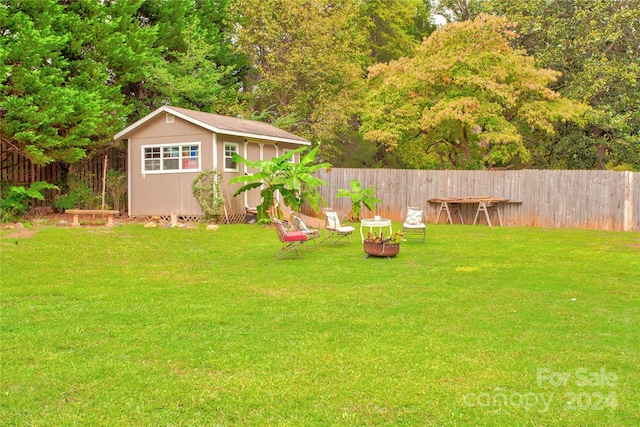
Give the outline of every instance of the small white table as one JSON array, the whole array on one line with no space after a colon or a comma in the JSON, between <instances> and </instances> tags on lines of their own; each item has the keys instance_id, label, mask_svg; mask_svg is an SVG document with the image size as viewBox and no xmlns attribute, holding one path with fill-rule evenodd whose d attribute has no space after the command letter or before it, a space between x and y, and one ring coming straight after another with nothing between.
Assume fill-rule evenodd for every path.
<instances>
[{"instance_id":1,"label":"small white table","mask_svg":"<svg viewBox=\"0 0 640 427\"><path fill-rule=\"evenodd\" d=\"M363 232L363 227L369 227L369 231L370 233L375 226L381 235L383 227L389 227L389 235L386 237L391 237L392 233L392 223L390 219L386 219L380 218L378 219L372 218L368 219L362 219L360 225L360 232L363 243L365 239Z\"/></svg>"}]
</instances>

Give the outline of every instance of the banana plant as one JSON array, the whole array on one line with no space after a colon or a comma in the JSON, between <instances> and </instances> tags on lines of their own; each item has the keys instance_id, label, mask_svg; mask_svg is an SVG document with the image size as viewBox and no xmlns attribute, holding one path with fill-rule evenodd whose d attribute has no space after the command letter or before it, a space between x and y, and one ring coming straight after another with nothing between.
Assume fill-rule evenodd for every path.
<instances>
[{"instance_id":1,"label":"banana plant","mask_svg":"<svg viewBox=\"0 0 640 427\"><path fill-rule=\"evenodd\" d=\"M304 155L302 153L308 148L304 147L288 152L278 157L268 160L251 161L235 154L233 160L259 170L259 172L249 175L244 175L231 179L228 183L245 183L233 194L236 196L246 191L261 187L261 204L257 206L258 221L268 220L272 214L282 220L283 213L276 201L276 191L281 194L284 205L297 212L306 201L312 209L319 211L321 203L326 203L317 189L320 185L326 185L326 182L314 176L313 173L321 169L328 169L332 166L328 163L314 163L319 147L319 145ZM301 154L301 160L297 164L290 161L297 152Z\"/></svg>"},{"instance_id":2,"label":"banana plant","mask_svg":"<svg viewBox=\"0 0 640 427\"><path fill-rule=\"evenodd\" d=\"M360 181L356 179L350 181L350 190L344 189L339 189L336 197L350 197L351 201L351 211L349 215L353 221L359 221L363 205L371 211L375 210L375 203L382 203L382 201L375 197L375 188L368 188L362 189Z\"/></svg>"}]
</instances>

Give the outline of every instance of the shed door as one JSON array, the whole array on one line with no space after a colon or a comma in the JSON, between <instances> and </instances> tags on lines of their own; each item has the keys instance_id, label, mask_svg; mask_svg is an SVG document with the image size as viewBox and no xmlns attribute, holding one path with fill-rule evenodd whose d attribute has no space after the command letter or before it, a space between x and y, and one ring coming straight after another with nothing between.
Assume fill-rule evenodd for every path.
<instances>
[{"instance_id":1,"label":"shed door","mask_svg":"<svg viewBox=\"0 0 640 427\"><path fill-rule=\"evenodd\" d=\"M262 149L262 159L268 161L272 160L275 157L282 153L278 153L276 145L267 143L264 143ZM276 196L278 199L281 204L281 198L277 193Z\"/></svg>"},{"instance_id":2,"label":"shed door","mask_svg":"<svg viewBox=\"0 0 640 427\"><path fill-rule=\"evenodd\" d=\"M261 160L261 155L260 144L256 142L248 142L246 148L246 159L253 161ZM260 188L256 188L249 191L244 194L246 194L245 205L250 208L255 208L260 202ZM253 174L260 171L258 170L260 169L250 168L248 166L245 172L248 174Z\"/></svg>"}]
</instances>

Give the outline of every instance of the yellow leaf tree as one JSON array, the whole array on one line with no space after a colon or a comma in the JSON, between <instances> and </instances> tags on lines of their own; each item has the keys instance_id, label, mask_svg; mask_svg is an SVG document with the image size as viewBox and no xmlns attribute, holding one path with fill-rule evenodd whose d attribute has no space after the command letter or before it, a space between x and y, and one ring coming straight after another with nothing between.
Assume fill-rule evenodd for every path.
<instances>
[{"instance_id":1,"label":"yellow leaf tree","mask_svg":"<svg viewBox=\"0 0 640 427\"><path fill-rule=\"evenodd\" d=\"M395 150L407 166L415 168L478 168L507 165L515 160L526 163L530 155L525 144L525 139L543 137L554 133L554 124L563 121L580 121L587 107L564 98L548 87L558 78L559 72L534 67L533 58L510 47L509 40L515 36L512 25L504 19L488 15L480 15L475 20L447 25L434 33L420 45L415 56L371 67L369 71L370 94L362 114L362 131L366 139L386 146L388 150Z\"/></svg>"}]
</instances>

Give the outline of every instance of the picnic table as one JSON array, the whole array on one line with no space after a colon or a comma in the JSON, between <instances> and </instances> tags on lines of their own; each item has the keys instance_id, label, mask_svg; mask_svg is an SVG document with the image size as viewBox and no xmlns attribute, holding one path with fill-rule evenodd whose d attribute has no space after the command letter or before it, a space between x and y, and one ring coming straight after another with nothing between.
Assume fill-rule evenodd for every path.
<instances>
[{"instance_id":1,"label":"picnic table","mask_svg":"<svg viewBox=\"0 0 640 427\"><path fill-rule=\"evenodd\" d=\"M427 202L440 204L436 218L436 225L438 222L443 209L446 214L446 223L454 224L452 214L457 213L461 224L465 224L460 211L460 205L465 204L479 204L474 218L473 225L476 225L479 215L483 213L489 226L492 227L491 218L491 213L495 211L498 217L499 225L502 226L502 219L500 211L500 204L508 202L510 199L502 198L498 198L487 196L470 196L466 197L432 198Z\"/></svg>"}]
</instances>

